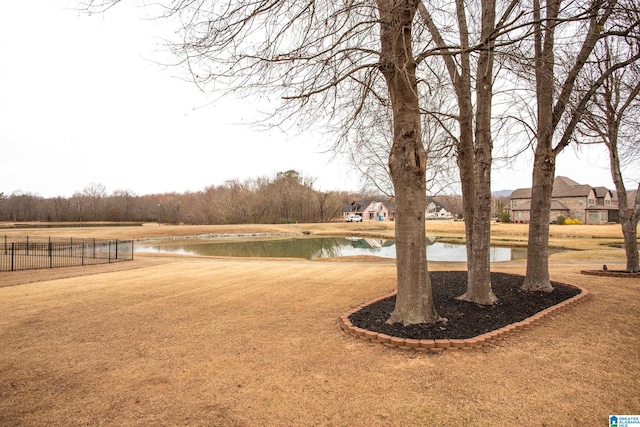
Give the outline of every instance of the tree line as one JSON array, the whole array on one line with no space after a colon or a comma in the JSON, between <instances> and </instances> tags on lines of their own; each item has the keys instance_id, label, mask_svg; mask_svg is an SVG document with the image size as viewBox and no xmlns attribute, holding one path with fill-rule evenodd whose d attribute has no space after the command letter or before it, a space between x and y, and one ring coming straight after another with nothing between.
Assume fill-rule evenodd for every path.
<instances>
[{"instance_id":1,"label":"tree line","mask_svg":"<svg viewBox=\"0 0 640 427\"><path fill-rule=\"evenodd\" d=\"M342 210L356 195L339 191L322 192L313 187L313 179L304 176L296 171L277 172L274 177L263 177L244 180L230 180L218 186L212 185L200 191L180 193L168 193L145 195L137 195L128 190L118 190L108 194L104 184L93 183L69 197L45 198L29 192L16 191L8 195L0 195L0 221L26 222L33 221L65 221L74 222L97 221L134 222L152 222L202 224L276 223L329 221L340 216Z\"/></svg>"},{"instance_id":2,"label":"tree line","mask_svg":"<svg viewBox=\"0 0 640 427\"><path fill-rule=\"evenodd\" d=\"M137 195L129 190L117 190L109 194L104 184L92 183L69 197L46 198L30 192L15 191L8 195L0 192L0 221L11 222L89 222L96 221L119 222L158 222L173 224L202 224L301 223L324 222L342 219L342 210L355 200L369 200L386 201L393 207L393 199L379 193L335 191L324 192L313 188L313 180L294 170L276 173L274 177L263 177L244 180L229 180L218 186L209 186L201 191L179 193L175 192L145 195ZM460 195L441 195L431 198L457 217L462 211L462 199ZM500 216L506 198L496 196L494 213L496 218Z\"/></svg>"}]
</instances>

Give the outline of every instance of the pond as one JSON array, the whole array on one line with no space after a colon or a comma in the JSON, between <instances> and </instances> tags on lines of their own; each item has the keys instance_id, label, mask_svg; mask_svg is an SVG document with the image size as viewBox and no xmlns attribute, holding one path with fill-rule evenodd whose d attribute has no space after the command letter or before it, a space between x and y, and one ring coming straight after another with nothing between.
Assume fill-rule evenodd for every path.
<instances>
[{"instance_id":1,"label":"pond","mask_svg":"<svg viewBox=\"0 0 640 427\"><path fill-rule=\"evenodd\" d=\"M177 240L152 242L136 242L136 252L143 252L211 256L250 257L290 257L310 259L367 255L393 259L396 255L395 241L391 239L350 237L306 237L301 238L257 238L249 240L244 240L226 238ZM462 244L454 244L437 242L437 238L427 238L427 261L443 261L466 262L466 247ZM491 262L526 258L526 248L491 247Z\"/></svg>"}]
</instances>

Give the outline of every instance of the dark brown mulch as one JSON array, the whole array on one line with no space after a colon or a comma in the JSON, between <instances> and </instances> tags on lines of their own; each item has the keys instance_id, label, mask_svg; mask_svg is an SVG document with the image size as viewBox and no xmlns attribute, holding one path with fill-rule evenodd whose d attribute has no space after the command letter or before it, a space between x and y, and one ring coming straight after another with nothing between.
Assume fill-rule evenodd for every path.
<instances>
[{"instance_id":1,"label":"dark brown mulch","mask_svg":"<svg viewBox=\"0 0 640 427\"><path fill-rule=\"evenodd\" d=\"M520 288L524 280L524 276L500 273L491 273L492 288L499 300L497 304L490 306L484 306L454 299L465 292L467 283L467 271L430 272L434 303L438 314L448 320L434 325L423 324L407 326L385 323L395 306L395 296L386 299L363 308L349 317L354 326L400 338L425 339L463 339L477 336L525 319L551 306L555 305L580 293L579 289L561 283L551 282L555 289L551 292L522 292Z\"/></svg>"}]
</instances>

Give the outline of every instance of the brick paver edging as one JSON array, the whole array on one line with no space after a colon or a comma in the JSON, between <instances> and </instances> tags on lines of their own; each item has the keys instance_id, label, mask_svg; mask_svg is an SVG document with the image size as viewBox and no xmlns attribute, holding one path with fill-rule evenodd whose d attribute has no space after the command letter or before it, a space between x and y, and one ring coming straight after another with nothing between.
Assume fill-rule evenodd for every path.
<instances>
[{"instance_id":1,"label":"brick paver edging","mask_svg":"<svg viewBox=\"0 0 640 427\"><path fill-rule=\"evenodd\" d=\"M640 278L640 272L630 272L611 270L582 270L580 274L589 275L601 276L610 277L635 278Z\"/></svg>"},{"instance_id":2,"label":"brick paver edging","mask_svg":"<svg viewBox=\"0 0 640 427\"><path fill-rule=\"evenodd\" d=\"M358 338L380 344L388 347L425 353L437 353L456 350L470 350L480 348L500 340L504 340L508 335L525 330L549 315L556 314L577 303L586 300L590 294L586 289L576 285L563 284L580 289L581 293L560 303L543 310L530 317L523 320L486 333L475 337L464 339L444 339L428 340L406 339L364 329L354 326L349 319L350 315L368 306L396 295L396 292L377 298L362 305L341 316L340 321L341 326L344 331Z\"/></svg>"}]
</instances>

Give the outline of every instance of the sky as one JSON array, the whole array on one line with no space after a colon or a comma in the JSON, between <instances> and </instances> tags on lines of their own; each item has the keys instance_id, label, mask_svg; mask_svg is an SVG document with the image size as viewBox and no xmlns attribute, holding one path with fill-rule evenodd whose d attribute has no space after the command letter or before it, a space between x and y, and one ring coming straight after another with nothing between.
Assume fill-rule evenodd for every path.
<instances>
[{"instance_id":1,"label":"sky","mask_svg":"<svg viewBox=\"0 0 640 427\"><path fill-rule=\"evenodd\" d=\"M329 149L333 141L329 137L308 132L290 136L276 129L259 131L249 125L260 117L256 104L246 99L223 98L202 92L193 84L180 79L178 70L158 65L171 61L161 44L168 30L162 22L143 19L143 11L121 4L104 14L89 15L73 10L78 4L72 0L30 0L8 2L0 16L0 191L9 194L15 191L29 192L43 197L70 196L93 183L103 184L109 193L118 190L129 190L138 195L171 192L199 191L232 179L247 180L293 169L315 179L314 188L324 191L360 189L360 179L343 158L333 156ZM606 152L601 148L577 155L569 147L557 161L557 175L567 176L580 183L613 188ZM503 166L496 165L492 180L492 190L500 190L530 187L532 159L529 155Z\"/></svg>"}]
</instances>

